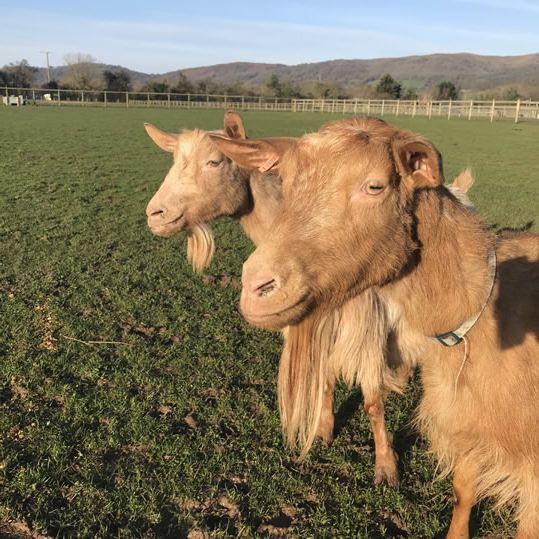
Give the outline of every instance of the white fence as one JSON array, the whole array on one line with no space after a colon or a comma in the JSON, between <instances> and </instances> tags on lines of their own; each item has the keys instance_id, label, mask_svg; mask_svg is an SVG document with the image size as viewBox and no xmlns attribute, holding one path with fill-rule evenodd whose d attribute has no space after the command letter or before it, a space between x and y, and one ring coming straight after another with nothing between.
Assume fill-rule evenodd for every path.
<instances>
[{"instance_id":1,"label":"white fence","mask_svg":"<svg viewBox=\"0 0 539 539\"><path fill-rule=\"evenodd\" d=\"M504 101L444 100L440 101L426 100L340 99L310 99L278 98L263 96L241 96L139 92L88 91L74 90L7 88L3 92L6 104L10 102L10 96L23 96L25 102L37 105L50 106L149 107L185 108L189 109L200 108L232 109L239 110L309 112L321 112L383 116L410 116L457 118L469 119L482 118L492 121L499 119L510 119L516 122L523 120L539 120L539 101Z\"/></svg>"}]
</instances>

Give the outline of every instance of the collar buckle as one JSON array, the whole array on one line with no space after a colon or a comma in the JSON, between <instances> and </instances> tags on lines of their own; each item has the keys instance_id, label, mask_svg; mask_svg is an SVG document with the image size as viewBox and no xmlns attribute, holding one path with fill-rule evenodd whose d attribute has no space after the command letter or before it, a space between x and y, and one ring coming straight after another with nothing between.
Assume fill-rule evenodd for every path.
<instances>
[{"instance_id":1,"label":"collar buckle","mask_svg":"<svg viewBox=\"0 0 539 539\"><path fill-rule=\"evenodd\" d=\"M462 342L463 338L458 335L454 331L450 331L445 333L441 334L435 336L435 339L442 344L447 347L453 346Z\"/></svg>"}]
</instances>

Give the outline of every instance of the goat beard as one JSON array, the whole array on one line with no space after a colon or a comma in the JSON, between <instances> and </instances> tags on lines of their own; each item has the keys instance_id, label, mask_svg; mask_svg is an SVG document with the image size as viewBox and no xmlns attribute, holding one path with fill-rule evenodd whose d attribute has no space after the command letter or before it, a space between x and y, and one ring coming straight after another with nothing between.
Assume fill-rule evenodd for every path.
<instances>
[{"instance_id":1,"label":"goat beard","mask_svg":"<svg viewBox=\"0 0 539 539\"><path fill-rule=\"evenodd\" d=\"M194 226L187 231L187 258L195 272L199 273L209 266L213 258L215 251L215 243L213 234L210 227L204 224Z\"/></svg>"}]
</instances>

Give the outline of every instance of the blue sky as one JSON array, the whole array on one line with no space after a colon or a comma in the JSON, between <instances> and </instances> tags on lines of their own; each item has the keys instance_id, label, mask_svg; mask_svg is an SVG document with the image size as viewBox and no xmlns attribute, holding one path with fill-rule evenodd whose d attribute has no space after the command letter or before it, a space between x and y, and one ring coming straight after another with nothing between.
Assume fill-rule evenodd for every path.
<instances>
[{"instance_id":1,"label":"blue sky","mask_svg":"<svg viewBox=\"0 0 539 539\"><path fill-rule=\"evenodd\" d=\"M373 0L251 1L214 0L108 1L0 0L0 65L25 58L33 65L45 66L44 50L51 51L51 65L62 65L66 54L79 52L90 54L100 62L119 65L146 72L159 73L183 68L236 61L245 61L294 64L342 58L371 58L455 52L501 55L513 55L539 52L539 0L450 0L443 2L420 0Z\"/></svg>"}]
</instances>

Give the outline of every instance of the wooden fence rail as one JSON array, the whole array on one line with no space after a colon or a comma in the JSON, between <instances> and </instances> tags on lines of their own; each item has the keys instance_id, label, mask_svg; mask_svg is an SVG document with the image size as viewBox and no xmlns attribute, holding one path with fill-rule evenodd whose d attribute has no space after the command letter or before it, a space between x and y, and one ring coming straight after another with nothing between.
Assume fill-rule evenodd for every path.
<instances>
[{"instance_id":1,"label":"wooden fence rail","mask_svg":"<svg viewBox=\"0 0 539 539\"><path fill-rule=\"evenodd\" d=\"M469 120L482 117L491 121L502 119L510 119L516 122L523 120L539 120L539 101L508 101L444 100L440 101L428 100L341 99L310 99L278 98L263 96L241 96L139 92L123 92L22 88L5 87L1 98L5 105L27 103L43 106L155 107L182 108L192 109L205 108L266 111L322 112L383 116L404 116L443 117L449 119L460 118ZM17 100L9 98L23 96Z\"/></svg>"}]
</instances>

